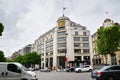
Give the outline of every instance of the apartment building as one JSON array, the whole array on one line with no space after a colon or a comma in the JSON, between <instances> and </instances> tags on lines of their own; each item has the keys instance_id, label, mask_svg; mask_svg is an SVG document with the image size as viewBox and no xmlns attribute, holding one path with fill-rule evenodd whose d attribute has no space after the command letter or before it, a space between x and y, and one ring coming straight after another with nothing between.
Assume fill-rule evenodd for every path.
<instances>
[{"instance_id":1,"label":"apartment building","mask_svg":"<svg viewBox=\"0 0 120 80\"><path fill-rule=\"evenodd\" d=\"M25 55L27 53L31 52L31 48L32 46L33 45L29 44L25 46L21 49L19 51L20 54Z\"/></svg>"},{"instance_id":2,"label":"apartment building","mask_svg":"<svg viewBox=\"0 0 120 80\"><path fill-rule=\"evenodd\" d=\"M27 53L31 52L32 45L30 44L27 45L23 47L23 48L19 50L14 52L11 57L13 59L15 59L19 54L24 55Z\"/></svg>"},{"instance_id":3,"label":"apartment building","mask_svg":"<svg viewBox=\"0 0 120 80\"><path fill-rule=\"evenodd\" d=\"M41 67L52 67L56 68L60 67L65 68L67 66L72 65L79 66L80 64L81 63L86 64L90 64L91 62L91 57L90 57L92 50L91 52L91 47L92 47L90 43L91 42L90 38L91 40L90 32L87 28L87 27L81 25L72 21L67 17L63 15L63 16L58 18L56 25L56 26L44 34L42 35L37 39L35 41L32 45L32 51L35 51L41 54Z\"/></svg>"}]
</instances>

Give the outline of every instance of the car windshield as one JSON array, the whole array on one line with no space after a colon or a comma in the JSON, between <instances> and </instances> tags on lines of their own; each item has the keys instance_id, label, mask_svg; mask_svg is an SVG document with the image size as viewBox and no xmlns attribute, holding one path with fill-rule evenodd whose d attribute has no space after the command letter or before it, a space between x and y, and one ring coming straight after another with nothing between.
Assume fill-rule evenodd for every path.
<instances>
[{"instance_id":1,"label":"car windshield","mask_svg":"<svg viewBox=\"0 0 120 80\"><path fill-rule=\"evenodd\" d=\"M16 63L16 65L20 66L21 69L25 71L29 71L31 70L27 68L22 65L23 64Z\"/></svg>"},{"instance_id":2,"label":"car windshield","mask_svg":"<svg viewBox=\"0 0 120 80\"><path fill-rule=\"evenodd\" d=\"M25 71L29 71L31 70L27 68L22 65L21 68Z\"/></svg>"}]
</instances>

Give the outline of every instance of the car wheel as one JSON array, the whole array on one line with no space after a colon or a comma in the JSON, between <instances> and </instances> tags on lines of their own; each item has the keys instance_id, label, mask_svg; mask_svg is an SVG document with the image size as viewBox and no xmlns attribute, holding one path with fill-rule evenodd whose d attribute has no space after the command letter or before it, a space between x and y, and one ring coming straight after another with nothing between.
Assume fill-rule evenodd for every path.
<instances>
[{"instance_id":1,"label":"car wheel","mask_svg":"<svg viewBox=\"0 0 120 80\"><path fill-rule=\"evenodd\" d=\"M114 77L112 76L108 76L107 80L114 80Z\"/></svg>"},{"instance_id":2,"label":"car wheel","mask_svg":"<svg viewBox=\"0 0 120 80\"><path fill-rule=\"evenodd\" d=\"M29 80L27 79L21 79L24 80Z\"/></svg>"},{"instance_id":3,"label":"car wheel","mask_svg":"<svg viewBox=\"0 0 120 80\"><path fill-rule=\"evenodd\" d=\"M82 70L78 70L79 74L81 71Z\"/></svg>"},{"instance_id":4,"label":"car wheel","mask_svg":"<svg viewBox=\"0 0 120 80\"><path fill-rule=\"evenodd\" d=\"M91 69L88 71L91 72L93 70Z\"/></svg>"}]
</instances>

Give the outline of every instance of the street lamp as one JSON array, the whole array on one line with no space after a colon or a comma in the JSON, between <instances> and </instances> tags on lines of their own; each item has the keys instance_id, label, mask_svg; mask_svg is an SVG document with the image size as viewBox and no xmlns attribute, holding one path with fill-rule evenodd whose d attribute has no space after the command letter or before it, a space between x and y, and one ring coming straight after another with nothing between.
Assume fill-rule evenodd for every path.
<instances>
[{"instance_id":1,"label":"street lamp","mask_svg":"<svg viewBox=\"0 0 120 80\"><path fill-rule=\"evenodd\" d=\"M4 26L1 22L0 25L0 36L2 36L2 33L4 29Z\"/></svg>"}]
</instances>

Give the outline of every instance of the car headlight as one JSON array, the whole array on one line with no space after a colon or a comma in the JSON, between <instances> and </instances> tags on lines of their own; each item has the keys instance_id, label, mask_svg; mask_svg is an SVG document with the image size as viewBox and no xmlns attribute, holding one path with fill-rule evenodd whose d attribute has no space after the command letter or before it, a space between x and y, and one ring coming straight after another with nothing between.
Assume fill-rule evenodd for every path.
<instances>
[{"instance_id":1,"label":"car headlight","mask_svg":"<svg viewBox=\"0 0 120 80\"><path fill-rule=\"evenodd\" d=\"M36 77L36 75L29 74L30 77Z\"/></svg>"},{"instance_id":2,"label":"car headlight","mask_svg":"<svg viewBox=\"0 0 120 80\"><path fill-rule=\"evenodd\" d=\"M78 68L76 68L75 71L78 71Z\"/></svg>"}]
</instances>

